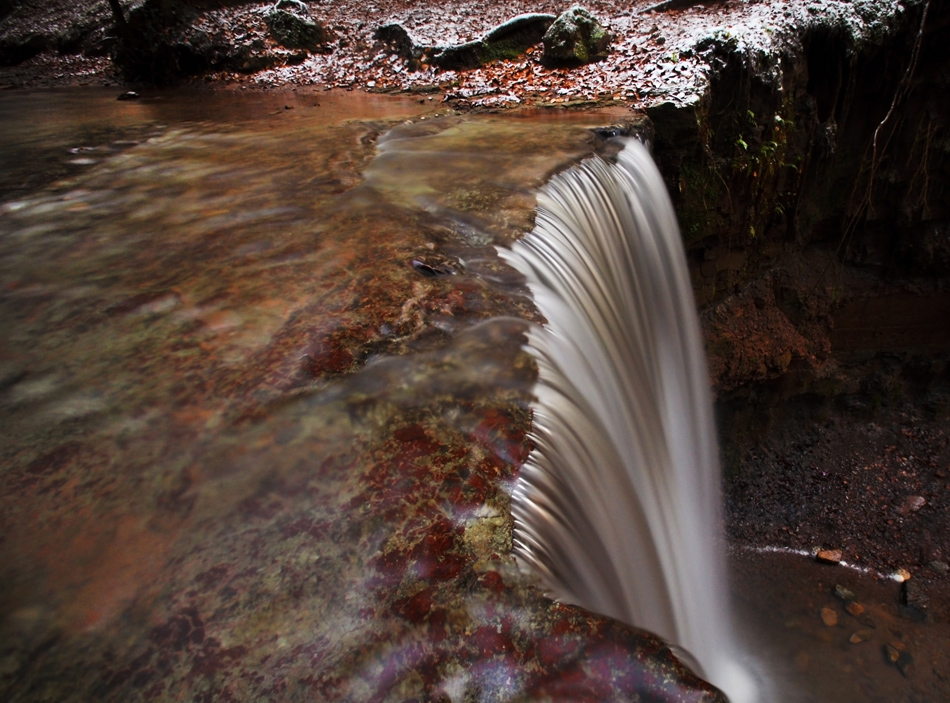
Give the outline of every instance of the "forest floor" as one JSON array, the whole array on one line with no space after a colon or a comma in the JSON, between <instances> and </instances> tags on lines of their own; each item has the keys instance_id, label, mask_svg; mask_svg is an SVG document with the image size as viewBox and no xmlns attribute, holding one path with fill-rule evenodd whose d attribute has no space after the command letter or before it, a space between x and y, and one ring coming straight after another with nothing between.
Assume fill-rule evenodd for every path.
<instances>
[{"instance_id":1,"label":"forest floor","mask_svg":"<svg viewBox=\"0 0 950 703\"><path fill-rule=\"evenodd\" d=\"M888 17L880 0L852 3L845 0L771 0L671 1L658 11L653 0L591 0L583 4L609 31L613 38L607 59L571 69L546 66L540 43L516 59L495 61L468 71L445 70L431 64L409 62L373 36L378 28L397 21L420 46L454 46L480 38L500 24L525 13L559 14L568 4L557 0L502 0L489 3L459 0L423 4L406 0L316 0L307 4L311 18L331 30L331 40L323 52L306 55L279 47L269 35L264 18L272 3L227 4L202 12L199 29L222 45L255 42L281 64L255 73L216 71L189 78L188 83L251 90L310 86L379 92L415 91L440 94L457 108L501 108L529 104L585 106L596 100L640 107L659 101L685 102L704 92L712 58L700 49L703 39L714 38L747 52L780 52L799 41L805 29L822 21L850 27L858 34L871 32ZM46 51L14 66L0 67L0 88L76 85L122 86L121 78L106 56ZM84 12L104 27L112 23L106 2L101 0L85 10L63 0L53 0L39 8L18 8L0 24L0 34L8 41L37 34L64 36L66 26ZM100 29L100 52L108 46L108 29Z\"/></svg>"}]
</instances>

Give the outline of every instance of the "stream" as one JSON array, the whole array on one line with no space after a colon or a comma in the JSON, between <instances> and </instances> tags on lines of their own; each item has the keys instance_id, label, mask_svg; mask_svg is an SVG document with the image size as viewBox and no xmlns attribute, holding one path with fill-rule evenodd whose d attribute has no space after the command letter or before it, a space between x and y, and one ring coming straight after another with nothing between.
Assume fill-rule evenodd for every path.
<instances>
[{"instance_id":1,"label":"stream","mask_svg":"<svg viewBox=\"0 0 950 703\"><path fill-rule=\"evenodd\" d=\"M522 347L529 323L541 321L522 280L495 252L532 228L535 191L555 172L604 146L591 129L630 119L623 110L459 116L447 113L426 96L394 97L328 92L168 93L119 102L111 91L0 93L0 389L0 696L5 700L298 700L410 701L630 700L644 689L662 701L710 700L708 688L678 666L655 639L571 606L551 603L511 556L510 491L530 448L528 406L537 368ZM824 627L817 614L835 579L788 555L735 554L736 597L751 647L775 674L773 701L924 701L947 682L946 624L906 622L882 603L892 583L847 571L847 586L869 593L877 623L862 644L850 644L845 613L839 627ZM913 640L915 664L887 662L887 642Z\"/></svg>"}]
</instances>

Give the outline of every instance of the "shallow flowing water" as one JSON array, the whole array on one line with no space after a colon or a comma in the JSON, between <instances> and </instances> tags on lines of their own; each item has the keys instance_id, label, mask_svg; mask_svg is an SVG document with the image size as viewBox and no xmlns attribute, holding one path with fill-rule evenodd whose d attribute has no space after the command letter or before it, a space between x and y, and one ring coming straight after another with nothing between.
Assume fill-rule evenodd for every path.
<instances>
[{"instance_id":1,"label":"shallow flowing water","mask_svg":"<svg viewBox=\"0 0 950 703\"><path fill-rule=\"evenodd\" d=\"M695 669L726 692L734 703L752 703L757 697L750 677L742 672L727 599L721 529L718 457L707 368L682 240L662 177L642 142L628 138L613 163L597 157L554 177L540 192L536 228L505 253L505 258L526 275L536 304L549 321L544 329L532 328L528 342L539 363L533 434L537 446L523 469L514 501L517 549L542 573L557 597L651 630L688 651Z\"/></svg>"},{"instance_id":2,"label":"shallow flowing water","mask_svg":"<svg viewBox=\"0 0 950 703\"><path fill-rule=\"evenodd\" d=\"M554 172L590 153L596 142L589 129L627 117L619 113L438 117L433 101L301 92L254 95L168 94L119 103L113 94L84 91L0 95L0 446L0 697L6 700L326 699L330 700L633 700L708 700L714 693L681 669L657 641L577 608L550 603L511 557L510 490L530 447L528 406L537 368L523 347L530 323L540 320L521 279L495 253L532 228L535 190Z\"/></svg>"}]
</instances>

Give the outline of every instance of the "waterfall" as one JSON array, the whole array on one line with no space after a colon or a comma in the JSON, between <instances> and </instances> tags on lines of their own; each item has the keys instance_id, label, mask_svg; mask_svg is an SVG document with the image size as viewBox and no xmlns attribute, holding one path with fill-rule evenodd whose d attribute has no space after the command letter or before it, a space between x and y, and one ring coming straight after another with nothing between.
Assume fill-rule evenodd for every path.
<instances>
[{"instance_id":1,"label":"waterfall","mask_svg":"<svg viewBox=\"0 0 950 703\"><path fill-rule=\"evenodd\" d=\"M746 703L755 697L751 680L739 665L729 611L721 530L718 456L708 378L699 325L675 215L662 180L644 145L629 139L614 161L593 157L551 179L539 192L535 230L500 255L526 276L536 304L549 323L530 332L528 344L540 367L535 394L533 439L536 447L522 470L513 498L517 555L538 572L554 597L651 631L691 653L696 671L723 690L734 703Z\"/></svg>"}]
</instances>

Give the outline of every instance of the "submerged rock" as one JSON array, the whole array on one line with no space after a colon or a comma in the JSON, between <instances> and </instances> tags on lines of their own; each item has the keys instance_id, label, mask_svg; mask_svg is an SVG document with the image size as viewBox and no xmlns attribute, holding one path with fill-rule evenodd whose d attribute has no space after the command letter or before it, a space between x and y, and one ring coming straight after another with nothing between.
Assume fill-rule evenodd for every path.
<instances>
[{"instance_id":1,"label":"submerged rock","mask_svg":"<svg viewBox=\"0 0 950 703\"><path fill-rule=\"evenodd\" d=\"M867 641L871 639L873 635L872 631L867 629L863 629L855 632L850 636L849 641L852 644L858 644Z\"/></svg>"},{"instance_id":2,"label":"submerged rock","mask_svg":"<svg viewBox=\"0 0 950 703\"><path fill-rule=\"evenodd\" d=\"M929 562L929 567L935 572L942 575L946 575L950 570L950 566L945 562L937 560Z\"/></svg>"},{"instance_id":3,"label":"submerged rock","mask_svg":"<svg viewBox=\"0 0 950 703\"><path fill-rule=\"evenodd\" d=\"M854 592L839 584L836 584L834 590L834 595L838 598L846 603L854 602L856 600L856 596Z\"/></svg>"},{"instance_id":4,"label":"submerged rock","mask_svg":"<svg viewBox=\"0 0 950 703\"><path fill-rule=\"evenodd\" d=\"M838 613L832 608L825 607L821 609L820 614L822 621L826 626L831 627L837 626L838 622Z\"/></svg>"},{"instance_id":5,"label":"submerged rock","mask_svg":"<svg viewBox=\"0 0 950 703\"><path fill-rule=\"evenodd\" d=\"M899 670L901 674L907 677L913 664L914 660L912 655L906 651L906 646L901 642L893 642L889 644L885 644L883 648L886 661L894 666Z\"/></svg>"},{"instance_id":6,"label":"submerged rock","mask_svg":"<svg viewBox=\"0 0 950 703\"><path fill-rule=\"evenodd\" d=\"M579 6L573 6L561 14L548 29L543 38L544 48L543 60L548 64L565 66L586 64L606 58L611 40L610 34L590 12Z\"/></svg>"},{"instance_id":7,"label":"submerged rock","mask_svg":"<svg viewBox=\"0 0 950 703\"><path fill-rule=\"evenodd\" d=\"M917 580L912 579L903 582L901 587L900 600L901 609L902 613L911 618L917 620L922 620L926 618L929 604L929 597L922 588Z\"/></svg>"}]
</instances>

